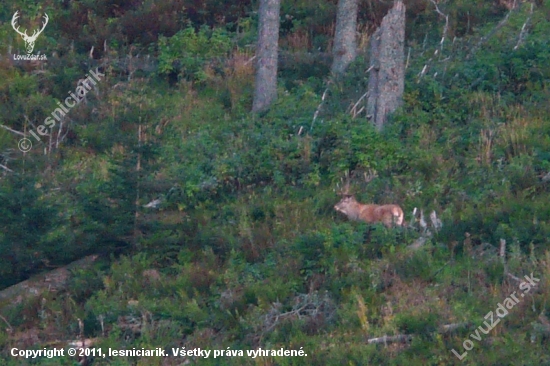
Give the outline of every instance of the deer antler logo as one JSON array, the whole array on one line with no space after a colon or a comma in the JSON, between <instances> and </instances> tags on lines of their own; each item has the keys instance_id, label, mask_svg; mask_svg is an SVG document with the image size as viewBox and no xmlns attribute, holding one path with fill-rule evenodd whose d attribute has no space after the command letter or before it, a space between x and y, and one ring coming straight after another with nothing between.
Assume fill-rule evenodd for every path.
<instances>
[{"instance_id":1,"label":"deer antler logo","mask_svg":"<svg viewBox=\"0 0 550 366\"><path fill-rule=\"evenodd\" d=\"M18 11L16 11L12 18L11 24L13 28L17 33L21 35L25 43L25 47L28 54L32 53L37 37L42 33L48 22L49 18L45 12L44 18L45 20L41 29L39 30L34 30L32 36L28 36L26 32L19 31L19 26L17 26L17 18L19 18Z\"/></svg>"}]
</instances>

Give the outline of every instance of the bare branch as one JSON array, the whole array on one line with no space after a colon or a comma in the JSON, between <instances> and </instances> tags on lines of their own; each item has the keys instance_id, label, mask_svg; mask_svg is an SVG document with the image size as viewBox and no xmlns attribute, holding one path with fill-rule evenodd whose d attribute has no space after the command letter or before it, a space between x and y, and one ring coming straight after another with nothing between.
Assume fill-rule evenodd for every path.
<instances>
[{"instance_id":1,"label":"bare branch","mask_svg":"<svg viewBox=\"0 0 550 366\"><path fill-rule=\"evenodd\" d=\"M443 49L443 45L445 40L448 29L449 21L448 15L444 14L439 8L437 3L433 0L430 0L435 7L437 13L443 17L444 19L445 17L445 24L444 29L442 33L442 38L440 42L440 46L441 50Z\"/></svg>"},{"instance_id":2,"label":"bare branch","mask_svg":"<svg viewBox=\"0 0 550 366\"><path fill-rule=\"evenodd\" d=\"M412 244L407 247L409 249L415 250L418 249L424 245L428 239L426 236L420 236L419 238L415 240Z\"/></svg>"},{"instance_id":3,"label":"bare branch","mask_svg":"<svg viewBox=\"0 0 550 366\"><path fill-rule=\"evenodd\" d=\"M245 66L249 64L251 62L256 59L256 55L254 56L244 63Z\"/></svg>"},{"instance_id":4,"label":"bare branch","mask_svg":"<svg viewBox=\"0 0 550 366\"><path fill-rule=\"evenodd\" d=\"M312 123L310 128L310 132L312 131L314 124L322 108L322 106L329 91L329 88L332 82L331 80L327 83L327 87L324 92L322 96L321 101L316 110L313 117Z\"/></svg>"},{"instance_id":5,"label":"bare branch","mask_svg":"<svg viewBox=\"0 0 550 366\"><path fill-rule=\"evenodd\" d=\"M441 326L439 329L439 333L446 333L451 332L457 329L471 326L471 323L467 322L463 322L461 323L453 323Z\"/></svg>"},{"instance_id":6,"label":"bare branch","mask_svg":"<svg viewBox=\"0 0 550 366\"><path fill-rule=\"evenodd\" d=\"M436 233L442 228L442 222L437 216L437 214L435 210L433 210L430 214L430 216L429 216L433 227Z\"/></svg>"},{"instance_id":7,"label":"bare branch","mask_svg":"<svg viewBox=\"0 0 550 366\"><path fill-rule=\"evenodd\" d=\"M65 134L61 137L60 142L63 142L68 134L69 132L69 125L74 124L74 121L70 118L66 116L64 117L68 120L67 127L65 129Z\"/></svg>"},{"instance_id":8,"label":"bare branch","mask_svg":"<svg viewBox=\"0 0 550 366\"><path fill-rule=\"evenodd\" d=\"M356 112L353 117L355 118L356 116L361 114L366 109L365 106L363 106L357 111Z\"/></svg>"},{"instance_id":9,"label":"bare branch","mask_svg":"<svg viewBox=\"0 0 550 366\"><path fill-rule=\"evenodd\" d=\"M63 118L60 119L60 124L58 128L58 131L56 139L56 149L59 148L60 139L63 126Z\"/></svg>"},{"instance_id":10,"label":"bare branch","mask_svg":"<svg viewBox=\"0 0 550 366\"><path fill-rule=\"evenodd\" d=\"M335 311L334 304L327 294L321 297L317 292L297 295L294 299L294 304L291 310L283 313L281 312L282 304L279 302L272 303L271 308L263 317L263 323L260 327L261 333L260 338L276 327L281 321L294 319L311 318L321 315L327 319L332 317Z\"/></svg>"},{"instance_id":11,"label":"bare branch","mask_svg":"<svg viewBox=\"0 0 550 366\"><path fill-rule=\"evenodd\" d=\"M11 325L4 316L0 315L0 317L8 326L10 331L13 331L13 327Z\"/></svg>"},{"instance_id":12,"label":"bare branch","mask_svg":"<svg viewBox=\"0 0 550 366\"><path fill-rule=\"evenodd\" d=\"M428 64L428 63L432 60L430 59L427 64L425 64L423 68L419 74L418 77L419 75L419 79L423 76L424 76L427 70Z\"/></svg>"},{"instance_id":13,"label":"bare branch","mask_svg":"<svg viewBox=\"0 0 550 366\"><path fill-rule=\"evenodd\" d=\"M0 168L2 168L10 172L12 172L14 171L5 166L1 164L0 163Z\"/></svg>"},{"instance_id":14,"label":"bare branch","mask_svg":"<svg viewBox=\"0 0 550 366\"><path fill-rule=\"evenodd\" d=\"M350 114L351 113L353 118L354 118L364 110L364 107L363 107L358 111L357 112L357 108L359 104L363 99L369 95L369 91L367 91L367 92L363 94L353 106L350 110Z\"/></svg>"},{"instance_id":15,"label":"bare branch","mask_svg":"<svg viewBox=\"0 0 550 366\"><path fill-rule=\"evenodd\" d=\"M518 37L518 40L514 48L513 49L515 50L519 48L521 44L524 40L526 36L527 30L526 32L526 28L531 19L533 12L534 7L534 3L531 3L530 12L525 22L522 27L522 28Z\"/></svg>"},{"instance_id":16,"label":"bare branch","mask_svg":"<svg viewBox=\"0 0 550 366\"><path fill-rule=\"evenodd\" d=\"M435 7L437 13L445 19L445 25L442 33L442 37L440 43L440 49L435 49L433 56L426 63L421 71L418 75L418 83L422 77L426 74L428 67L432 62L435 56L440 55L440 59L442 56L443 46L447 35L449 23L449 15L445 14L439 9L438 4L433 0L429 0ZM425 48L427 33L425 36L423 48ZM446 61L450 58L447 58L442 61ZM407 59L407 67L408 65L408 57ZM435 77L437 75L437 74L433 76ZM409 54L410 56L410 49Z\"/></svg>"},{"instance_id":17,"label":"bare branch","mask_svg":"<svg viewBox=\"0 0 550 366\"><path fill-rule=\"evenodd\" d=\"M4 129L16 134L23 136L25 136L25 134L21 132L14 130L6 126L2 125L0 125L0 128L4 128Z\"/></svg>"},{"instance_id":18,"label":"bare branch","mask_svg":"<svg viewBox=\"0 0 550 366\"><path fill-rule=\"evenodd\" d=\"M523 283L523 280L515 276L508 272L508 273L505 274L514 280L521 283L522 281Z\"/></svg>"},{"instance_id":19,"label":"bare branch","mask_svg":"<svg viewBox=\"0 0 550 366\"><path fill-rule=\"evenodd\" d=\"M32 128L36 130L37 129L36 126L29 118L25 113L24 116L24 117L27 122L32 126Z\"/></svg>"},{"instance_id":20,"label":"bare branch","mask_svg":"<svg viewBox=\"0 0 550 366\"><path fill-rule=\"evenodd\" d=\"M406 343L411 341L413 336L409 335L401 334L400 335L392 336L386 336L375 338L368 339L367 342L369 344L376 344L385 343L383 344L399 342L400 343Z\"/></svg>"},{"instance_id":21,"label":"bare branch","mask_svg":"<svg viewBox=\"0 0 550 366\"><path fill-rule=\"evenodd\" d=\"M466 58L468 59L486 42L502 28L507 22L512 13L518 10L520 6L518 6L515 1L514 4L505 17L505 18L500 21L491 32L485 36L480 38L480 39L477 44L472 49L469 54Z\"/></svg>"},{"instance_id":22,"label":"bare branch","mask_svg":"<svg viewBox=\"0 0 550 366\"><path fill-rule=\"evenodd\" d=\"M501 259L502 264L505 266L506 266L506 240L502 238L500 240L500 246L499 255Z\"/></svg>"},{"instance_id":23,"label":"bare branch","mask_svg":"<svg viewBox=\"0 0 550 366\"><path fill-rule=\"evenodd\" d=\"M386 335L382 337L372 338L367 340L367 344L379 344L384 343L382 344L393 343L407 343L411 341L414 335L408 334L399 334L394 336L388 336ZM454 323L441 326L436 333L442 334L446 333L451 332L457 329L470 326L470 323L465 322L463 323Z\"/></svg>"}]
</instances>

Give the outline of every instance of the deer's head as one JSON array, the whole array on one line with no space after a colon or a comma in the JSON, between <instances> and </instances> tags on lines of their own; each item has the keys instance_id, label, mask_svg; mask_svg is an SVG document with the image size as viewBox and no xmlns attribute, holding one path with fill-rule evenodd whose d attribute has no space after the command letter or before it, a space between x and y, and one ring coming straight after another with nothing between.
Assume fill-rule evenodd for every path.
<instances>
[{"instance_id":1,"label":"deer's head","mask_svg":"<svg viewBox=\"0 0 550 366\"><path fill-rule=\"evenodd\" d=\"M352 178L354 177L355 171L350 174L349 171L347 171L344 178L341 179L341 184L337 184L338 193L342 198L334 207L335 210L348 216L354 218L358 215L357 209L358 210L359 203L356 199L354 195L350 190L350 183ZM366 184L376 177L376 172L372 170L364 173L364 177Z\"/></svg>"}]
</instances>

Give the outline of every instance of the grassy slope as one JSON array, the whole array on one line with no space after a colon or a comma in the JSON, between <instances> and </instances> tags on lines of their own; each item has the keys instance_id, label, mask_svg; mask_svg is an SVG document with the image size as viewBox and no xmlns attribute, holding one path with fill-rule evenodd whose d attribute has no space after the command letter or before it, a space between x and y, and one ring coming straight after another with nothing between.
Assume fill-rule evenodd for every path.
<instances>
[{"instance_id":1,"label":"grassy slope","mask_svg":"<svg viewBox=\"0 0 550 366\"><path fill-rule=\"evenodd\" d=\"M465 361L471 365L549 364L547 329L550 275L548 184L539 179L549 168L548 58L544 34L548 27L541 12L525 46L511 57L507 32L486 46L481 54L468 62L458 45L455 58L447 64L434 61L434 71L449 68L444 78L416 77L429 57L418 45L408 72L406 104L381 136L360 119L350 119L344 109L361 94L357 82L365 69L360 60L350 71L347 79L336 85L322 116L310 134L296 135L301 125L308 129L322 91L320 77L292 84L292 69L283 71L279 101L266 116L249 117L251 71L237 51L223 77L206 68L205 83L182 82L171 88L158 78L119 83L122 87L105 91L99 112L103 125L83 127L77 132L96 150L93 154L73 145L56 171L56 179L68 186L74 184L81 197L65 191L47 199L68 205L84 196L114 200L114 218L109 222L100 215L79 233L115 230L121 191L133 200L123 178L135 167L135 125L127 121L140 121L148 133L140 198L145 203L159 193L146 182L169 181L167 189L177 183L177 195L156 214L144 210L137 245L123 257L93 269L77 272L69 291L35 300L5 315L14 331L0 331L0 342L5 350L75 338L79 334L78 319L83 320L85 337L100 337L99 345L104 348L175 347L221 349L285 348L306 350L308 358L232 358L197 360L199 364L303 364L328 365L351 364L459 364L451 349L463 352L462 343L473 331L466 328L442 334L437 331L442 325L467 322L482 326L483 317L519 287L505 272L496 248L501 237L508 242L507 270L518 277L532 273L541 280L539 288L530 292L495 329L475 342ZM414 232L387 231L345 221L330 209L337 199L333 189L346 168L359 170L376 169L380 176L368 186L356 181L359 198L379 202L399 202L409 213L415 206L440 212L444 229L417 252L405 248L419 236ZM416 334L410 344L367 345L366 339L385 335ZM156 358L129 359L96 359L94 365L117 364L162 365ZM92 213L84 208L74 214L77 220L90 220ZM105 147L110 135L120 130L120 143ZM54 359L39 364L72 364L70 360ZM5 363L19 364L4 352ZM164 361L179 365L183 359Z\"/></svg>"}]
</instances>

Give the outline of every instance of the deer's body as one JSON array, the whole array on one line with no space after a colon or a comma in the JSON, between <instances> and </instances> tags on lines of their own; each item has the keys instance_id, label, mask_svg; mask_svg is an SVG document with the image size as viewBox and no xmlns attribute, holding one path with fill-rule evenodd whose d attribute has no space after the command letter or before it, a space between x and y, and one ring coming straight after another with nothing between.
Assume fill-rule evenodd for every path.
<instances>
[{"instance_id":1,"label":"deer's body","mask_svg":"<svg viewBox=\"0 0 550 366\"><path fill-rule=\"evenodd\" d=\"M404 214L400 206L393 204L384 205L368 204L361 204L352 195L346 195L341 201L334 206L335 210L344 214L351 220L359 221L363 221L367 223L375 223L379 222L384 224L387 228L394 226L401 226L405 225Z\"/></svg>"}]
</instances>

